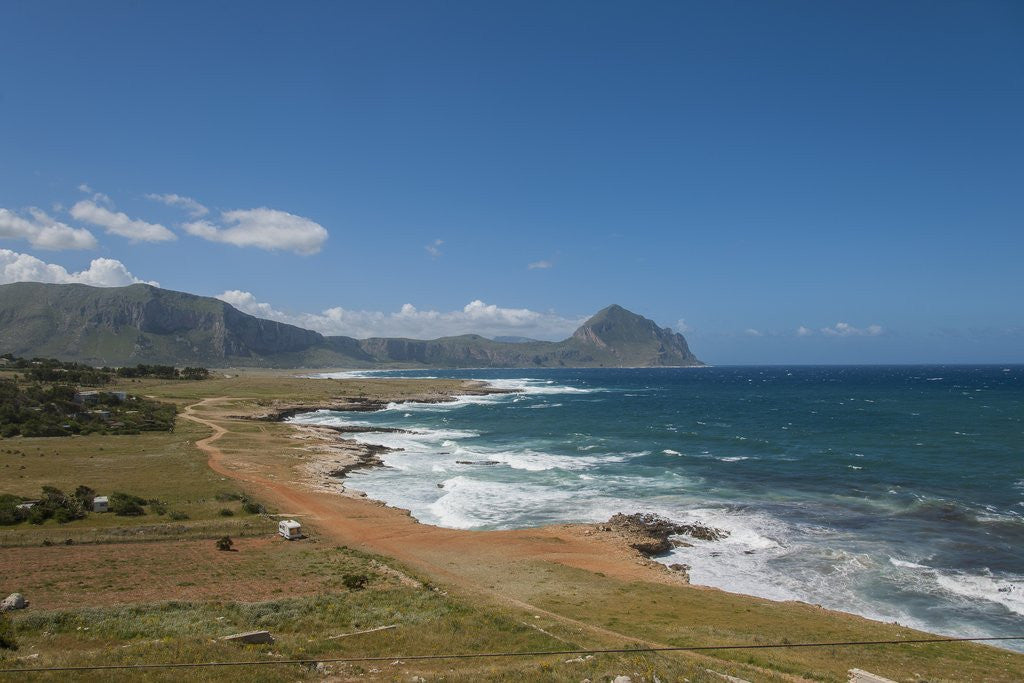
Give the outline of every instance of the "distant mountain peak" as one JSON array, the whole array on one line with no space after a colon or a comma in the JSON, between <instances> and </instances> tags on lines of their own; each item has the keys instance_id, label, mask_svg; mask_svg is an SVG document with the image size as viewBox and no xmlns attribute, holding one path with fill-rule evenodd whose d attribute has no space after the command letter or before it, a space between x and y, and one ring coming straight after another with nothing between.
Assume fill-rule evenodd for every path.
<instances>
[{"instance_id":1,"label":"distant mountain peak","mask_svg":"<svg viewBox=\"0 0 1024 683\"><path fill-rule=\"evenodd\" d=\"M578 342L610 352L624 364L651 365L699 365L700 361L691 353L684 337L668 328L661 328L653 321L613 303L601 310L582 324L572 336Z\"/></svg>"}]
</instances>

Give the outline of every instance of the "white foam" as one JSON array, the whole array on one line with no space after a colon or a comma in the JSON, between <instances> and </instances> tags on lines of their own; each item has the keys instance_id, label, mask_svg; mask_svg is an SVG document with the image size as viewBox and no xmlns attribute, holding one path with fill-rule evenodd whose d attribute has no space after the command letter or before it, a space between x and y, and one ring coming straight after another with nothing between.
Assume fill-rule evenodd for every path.
<instances>
[{"instance_id":1,"label":"white foam","mask_svg":"<svg viewBox=\"0 0 1024 683\"><path fill-rule=\"evenodd\" d=\"M751 459L747 456L726 456L722 457L715 458L723 462L737 462L746 460Z\"/></svg>"},{"instance_id":2,"label":"white foam","mask_svg":"<svg viewBox=\"0 0 1024 683\"><path fill-rule=\"evenodd\" d=\"M677 456L681 455L681 453L677 451L670 449L666 449L662 450L662 454L669 455Z\"/></svg>"},{"instance_id":3,"label":"white foam","mask_svg":"<svg viewBox=\"0 0 1024 683\"><path fill-rule=\"evenodd\" d=\"M381 411L429 412L443 412L471 405L488 404L495 403L508 395L496 394L489 395L456 395L453 400L442 401L434 403L414 402L390 402Z\"/></svg>"},{"instance_id":4,"label":"white foam","mask_svg":"<svg viewBox=\"0 0 1024 683\"><path fill-rule=\"evenodd\" d=\"M473 453L481 458L495 460L503 463L514 469L530 471L541 471L558 469L568 471L576 471L590 469L603 464L623 462L630 457L636 457L647 453L614 455L580 456L571 456L555 455L528 449L520 451L497 451L481 450Z\"/></svg>"},{"instance_id":5,"label":"white foam","mask_svg":"<svg viewBox=\"0 0 1024 683\"><path fill-rule=\"evenodd\" d=\"M901 560L896 558L890 557L889 562L893 565L897 567L916 569L930 569L929 567L909 561Z\"/></svg>"},{"instance_id":6,"label":"white foam","mask_svg":"<svg viewBox=\"0 0 1024 683\"><path fill-rule=\"evenodd\" d=\"M602 391L601 389L576 387L554 384L552 380L547 381L525 378L516 379L483 379L477 380L486 383L493 388L514 391L528 395L573 394L586 394Z\"/></svg>"},{"instance_id":7,"label":"white foam","mask_svg":"<svg viewBox=\"0 0 1024 683\"><path fill-rule=\"evenodd\" d=\"M325 410L318 410L312 412L299 414L287 419L286 422L290 423L329 426L339 427L346 426L367 426L371 423L365 421L351 418L349 413L344 414Z\"/></svg>"},{"instance_id":8,"label":"white foam","mask_svg":"<svg viewBox=\"0 0 1024 683\"><path fill-rule=\"evenodd\" d=\"M1024 615L1024 577L997 577L987 570L982 574L975 574L959 571L942 570L912 562L889 558L894 566L913 570L942 590L955 596L972 600L982 600L1001 605L1015 614Z\"/></svg>"},{"instance_id":9,"label":"white foam","mask_svg":"<svg viewBox=\"0 0 1024 683\"><path fill-rule=\"evenodd\" d=\"M448 527L469 529L474 528L512 528L563 521L568 517L576 520L597 521L606 519L613 513L609 510L620 509L621 502L591 493L588 486L576 490L562 489L523 482L503 482L475 479L467 475L460 475L444 480L442 489L436 489L440 497L418 510L413 510L418 519ZM524 511L528 511L529 519L524 518Z\"/></svg>"},{"instance_id":10,"label":"white foam","mask_svg":"<svg viewBox=\"0 0 1024 683\"><path fill-rule=\"evenodd\" d=\"M300 376L304 378L321 379L350 379L380 377L381 371L371 370L350 370L348 371L343 371L323 373L314 373Z\"/></svg>"}]
</instances>

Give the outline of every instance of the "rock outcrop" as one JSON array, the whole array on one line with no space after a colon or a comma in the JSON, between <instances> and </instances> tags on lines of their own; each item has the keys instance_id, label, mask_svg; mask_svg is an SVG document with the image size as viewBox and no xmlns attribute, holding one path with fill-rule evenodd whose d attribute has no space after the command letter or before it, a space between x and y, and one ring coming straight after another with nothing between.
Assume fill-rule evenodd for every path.
<instances>
[{"instance_id":1,"label":"rock outcrop","mask_svg":"<svg viewBox=\"0 0 1024 683\"><path fill-rule=\"evenodd\" d=\"M600 525L601 530L616 532L625 538L630 547L649 557L663 555L669 552L675 545L671 537L683 535L701 540L712 541L720 540L728 536L730 532L698 523L690 524L678 524L657 515L640 513L628 514L619 513L611 517L605 525Z\"/></svg>"}]
</instances>

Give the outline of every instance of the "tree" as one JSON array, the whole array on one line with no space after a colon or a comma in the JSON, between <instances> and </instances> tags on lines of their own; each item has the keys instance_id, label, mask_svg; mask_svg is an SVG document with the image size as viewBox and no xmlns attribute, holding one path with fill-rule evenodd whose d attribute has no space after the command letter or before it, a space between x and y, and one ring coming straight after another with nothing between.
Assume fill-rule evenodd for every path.
<instances>
[{"instance_id":1,"label":"tree","mask_svg":"<svg viewBox=\"0 0 1024 683\"><path fill-rule=\"evenodd\" d=\"M94 499L96 495L96 491L85 485L79 485L73 494L75 499L77 499L86 510L92 509Z\"/></svg>"}]
</instances>

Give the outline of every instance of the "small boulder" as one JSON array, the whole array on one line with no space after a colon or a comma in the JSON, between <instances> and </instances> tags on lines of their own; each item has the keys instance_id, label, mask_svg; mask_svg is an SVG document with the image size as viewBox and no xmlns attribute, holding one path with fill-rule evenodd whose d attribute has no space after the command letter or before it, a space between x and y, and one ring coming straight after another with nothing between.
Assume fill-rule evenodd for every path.
<instances>
[{"instance_id":1,"label":"small boulder","mask_svg":"<svg viewBox=\"0 0 1024 683\"><path fill-rule=\"evenodd\" d=\"M5 612L20 609L24 609L28 607L29 603L21 593L12 593L0 602L0 612Z\"/></svg>"}]
</instances>

